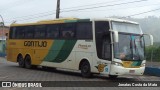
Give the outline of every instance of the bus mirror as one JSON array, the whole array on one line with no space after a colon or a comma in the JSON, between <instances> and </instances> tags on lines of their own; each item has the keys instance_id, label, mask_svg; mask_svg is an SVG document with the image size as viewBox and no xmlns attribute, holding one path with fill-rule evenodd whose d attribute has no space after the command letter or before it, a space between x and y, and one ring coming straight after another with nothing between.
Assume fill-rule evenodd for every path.
<instances>
[{"instance_id":1,"label":"bus mirror","mask_svg":"<svg viewBox=\"0 0 160 90\"><path fill-rule=\"evenodd\" d=\"M143 36L146 35L148 37L145 37L145 42L146 46L154 45L153 44L153 36L149 34L143 34ZM150 42L149 40L150 38Z\"/></svg>"},{"instance_id":2,"label":"bus mirror","mask_svg":"<svg viewBox=\"0 0 160 90\"><path fill-rule=\"evenodd\" d=\"M113 31L114 41L115 43L119 42L118 31L115 31L111 30L112 33Z\"/></svg>"},{"instance_id":3,"label":"bus mirror","mask_svg":"<svg viewBox=\"0 0 160 90\"><path fill-rule=\"evenodd\" d=\"M153 44L153 36L152 35L148 35L150 36L151 44L152 46Z\"/></svg>"}]
</instances>

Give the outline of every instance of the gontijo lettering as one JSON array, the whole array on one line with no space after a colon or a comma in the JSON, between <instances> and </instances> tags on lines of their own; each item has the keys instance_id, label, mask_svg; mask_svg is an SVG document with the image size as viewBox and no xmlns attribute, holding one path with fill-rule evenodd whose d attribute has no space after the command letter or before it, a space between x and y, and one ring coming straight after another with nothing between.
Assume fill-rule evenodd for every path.
<instances>
[{"instance_id":1,"label":"gontijo lettering","mask_svg":"<svg viewBox=\"0 0 160 90\"><path fill-rule=\"evenodd\" d=\"M45 41L24 41L24 46L33 47L47 47L47 42Z\"/></svg>"}]
</instances>

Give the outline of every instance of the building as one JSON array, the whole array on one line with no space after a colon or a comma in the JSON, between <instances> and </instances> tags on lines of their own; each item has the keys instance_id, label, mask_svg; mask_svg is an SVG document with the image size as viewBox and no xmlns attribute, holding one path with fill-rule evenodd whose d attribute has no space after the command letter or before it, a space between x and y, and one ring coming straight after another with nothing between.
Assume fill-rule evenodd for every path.
<instances>
[{"instance_id":1,"label":"building","mask_svg":"<svg viewBox=\"0 0 160 90\"><path fill-rule=\"evenodd\" d=\"M2 27L1 25L0 30L0 57L2 57L6 55L6 34L9 33L9 27L6 26Z\"/></svg>"}]
</instances>

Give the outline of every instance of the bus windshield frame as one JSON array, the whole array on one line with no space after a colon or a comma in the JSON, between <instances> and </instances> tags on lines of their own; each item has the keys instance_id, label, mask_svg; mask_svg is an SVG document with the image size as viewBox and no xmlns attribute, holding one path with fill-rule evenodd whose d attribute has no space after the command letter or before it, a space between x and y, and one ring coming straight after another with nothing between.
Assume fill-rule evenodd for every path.
<instances>
[{"instance_id":1,"label":"bus windshield frame","mask_svg":"<svg viewBox=\"0 0 160 90\"><path fill-rule=\"evenodd\" d=\"M145 47L144 38L142 34L142 32L139 26L139 24L118 22L112 22L112 29L118 31L119 33L119 41L118 43L114 43L114 58L124 60L130 61L135 60L144 60L145 58Z\"/></svg>"}]
</instances>

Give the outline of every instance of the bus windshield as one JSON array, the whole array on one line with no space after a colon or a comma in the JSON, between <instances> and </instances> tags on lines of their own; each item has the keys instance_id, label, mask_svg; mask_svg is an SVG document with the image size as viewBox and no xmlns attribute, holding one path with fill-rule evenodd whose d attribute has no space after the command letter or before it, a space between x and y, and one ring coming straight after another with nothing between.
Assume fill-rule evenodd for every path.
<instances>
[{"instance_id":1,"label":"bus windshield","mask_svg":"<svg viewBox=\"0 0 160 90\"><path fill-rule=\"evenodd\" d=\"M120 22L112 22L112 26L113 30L115 30L119 32L133 33L136 34L142 34L142 30L140 29L139 24L126 23Z\"/></svg>"},{"instance_id":2,"label":"bus windshield","mask_svg":"<svg viewBox=\"0 0 160 90\"><path fill-rule=\"evenodd\" d=\"M113 24L112 22L113 30L118 30L119 32L119 42L117 43L115 43L114 48L114 57L118 59L125 60L144 60L144 39L142 35L141 36L141 31L139 27L139 25L134 24L130 24L124 23L126 24L121 23L123 24L118 23L118 24L114 22ZM117 25L114 25L115 24Z\"/></svg>"},{"instance_id":3,"label":"bus windshield","mask_svg":"<svg viewBox=\"0 0 160 90\"><path fill-rule=\"evenodd\" d=\"M114 46L115 54L115 58L117 58L123 60L144 60L144 40L142 36L140 35L124 34L119 34L119 43L115 44Z\"/></svg>"}]
</instances>

